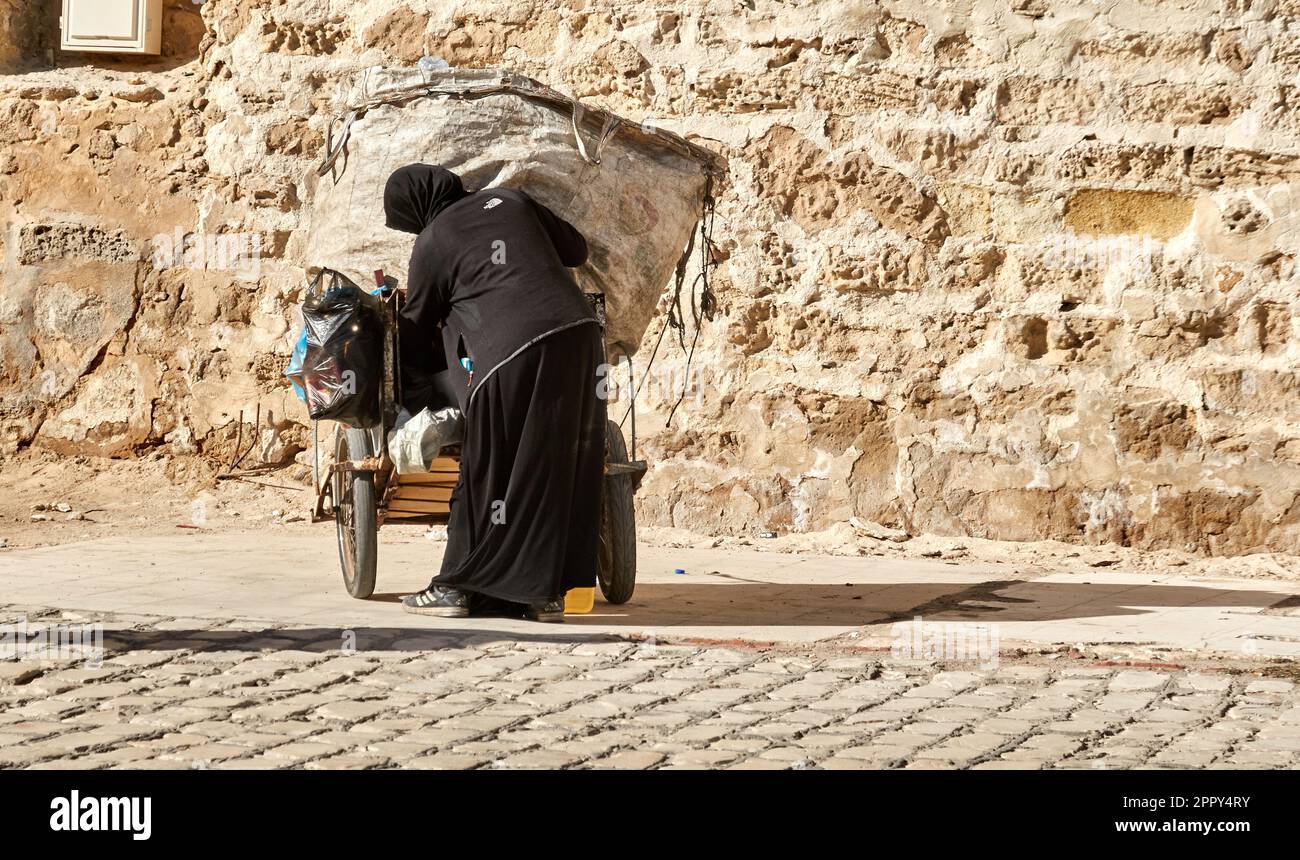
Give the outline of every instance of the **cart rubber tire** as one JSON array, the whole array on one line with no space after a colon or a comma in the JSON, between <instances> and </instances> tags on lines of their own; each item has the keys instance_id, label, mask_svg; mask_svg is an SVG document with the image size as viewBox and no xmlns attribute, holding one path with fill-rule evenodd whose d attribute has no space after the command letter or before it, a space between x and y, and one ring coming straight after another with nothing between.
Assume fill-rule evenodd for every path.
<instances>
[{"instance_id":1,"label":"cart rubber tire","mask_svg":"<svg viewBox=\"0 0 1300 860\"><path fill-rule=\"evenodd\" d=\"M632 475L607 475L603 478L600 541L598 564L598 581L605 600L612 604L623 604L631 599L635 586L637 547L634 502L635 488ZM628 463L628 456L621 429L615 421L607 420L606 458L609 463Z\"/></svg>"},{"instance_id":2,"label":"cart rubber tire","mask_svg":"<svg viewBox=\"0 0 1300 860\"><path fill-rule=\"evenodd\" d=\"M375 590L377 563L377 538L378 526L374 479L372 472L341 472L336 474L336 517L340 563L345 586L352 597L359 599L369 598ZM354 429L341 430L336 445L336 462L363 459L371 455L370 435L366 430Z\"/></svg>"}]
</instances>

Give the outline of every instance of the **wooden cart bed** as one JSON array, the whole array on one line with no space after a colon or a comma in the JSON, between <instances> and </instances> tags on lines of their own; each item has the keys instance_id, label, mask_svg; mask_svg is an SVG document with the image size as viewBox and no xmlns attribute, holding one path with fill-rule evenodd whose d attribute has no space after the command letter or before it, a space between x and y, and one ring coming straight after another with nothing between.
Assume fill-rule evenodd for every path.
<instances>
[{"instance_id":1,"label":"wooden cart bed","mask_svg":"<svg viewBox=\"0 0 1300 860\"><path fill-rule=\"evenodd\" d=\"M394 472L385 493L385 503L380 507L385 521L418 520L439 520L445 522L449 515L452 492L458 478L459 464L457 459L450 457L440 457L434 460L429 473L398 475Z\"/></svg>"}]
</instances>

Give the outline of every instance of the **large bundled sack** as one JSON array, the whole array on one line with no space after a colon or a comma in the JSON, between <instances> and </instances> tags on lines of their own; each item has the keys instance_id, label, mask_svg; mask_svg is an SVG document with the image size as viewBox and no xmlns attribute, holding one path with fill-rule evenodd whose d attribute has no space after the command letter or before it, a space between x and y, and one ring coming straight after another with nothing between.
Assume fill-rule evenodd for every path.
<instances>
[{"instance_id":1,"label":"large bundled sack","mask_svg":"<svg viewBox=\"0 0 1300 860\"><path fill-rule=\"evenodd\" d=\"M497 70L437 69L386 69L376 67L359 75L343 100L342 111L331 128L327 157L312 191L305 257L309 265L333 268L358 278L381 268L404 283L413 238L384 226L383 189L391 172L409 163L439 164L459 174L469 190L491 187L519 187L577 227L589 241L590 260L574 273L581 289L605 294L608 314L606 341L613 353L634 354L655 312L657 303L693 238L714 181L721 178L726 166L721 157L676 135L583 105L528 78Z\"/></svg>"}]
</instances>

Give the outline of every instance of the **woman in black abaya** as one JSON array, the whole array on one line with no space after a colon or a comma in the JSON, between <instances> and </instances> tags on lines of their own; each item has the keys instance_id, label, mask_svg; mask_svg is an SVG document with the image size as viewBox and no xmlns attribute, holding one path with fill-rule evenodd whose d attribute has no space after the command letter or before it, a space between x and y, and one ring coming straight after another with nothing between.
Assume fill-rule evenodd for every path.
<instances>
[{"instance_id":1,"label":"woman in black abaya","mask_svg":"<svg viewBox=\"0 0 1300 860\"><path fill-rule=\"evenodd\" d=\"M407 299L401 320L404 363L432 362L434 339L441 336L466 421L459 481L452 498L447 548L440 571L426 590L402 600L405 611L438 616L464 617L481 596L521 605L527 618L562 622L565 591L595 585L605 418L604 402L597 397L597 372L603 356L599 323L568 270L586 261L587 243L576 229L518 189L489 189L467 194L456 174L437 166L415 164L399 169L388 180L384 197L387 226L417 235L409 270Z\"/></svg>"}]
</instances>

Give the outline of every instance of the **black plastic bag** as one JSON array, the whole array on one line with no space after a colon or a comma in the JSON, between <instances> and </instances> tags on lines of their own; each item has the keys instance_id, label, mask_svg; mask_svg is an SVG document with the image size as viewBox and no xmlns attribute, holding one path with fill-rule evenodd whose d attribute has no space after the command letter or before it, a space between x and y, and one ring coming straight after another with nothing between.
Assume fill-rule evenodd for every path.
<instances>
[{"instance_id":1,"label":"black plastic bag","mask_svg":"<svg viewBox=\"0 0 1300 860\"><path fill-rule=\"evenodd\" d=\"M333 420L358 429L381 424L385 336L382 305L378 298L364 291L343 274L324 268L313 281L302 310L307 343L299 383L305 391L310 417L317 420ZM320 289L326 275L330 278L328 288Z\"/></svg>"}]
</instances>

